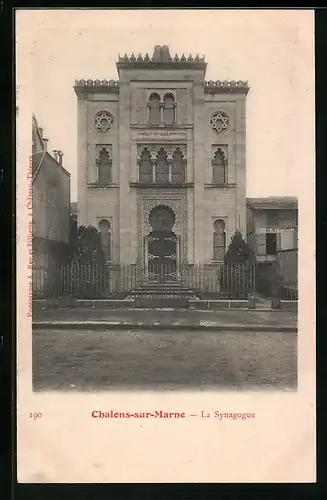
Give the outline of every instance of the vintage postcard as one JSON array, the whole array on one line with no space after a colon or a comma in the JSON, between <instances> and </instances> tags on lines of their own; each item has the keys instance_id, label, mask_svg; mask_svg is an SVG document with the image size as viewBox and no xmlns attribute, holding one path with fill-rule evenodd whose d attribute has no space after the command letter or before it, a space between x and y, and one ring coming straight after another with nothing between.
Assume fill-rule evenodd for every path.
<instances>
[{"instance_id":1,"label":"vintage postcard","mask_svg":"<svg viewBox=\"0 0 327 500\"><path fill-rule=\"evenodd\" d=\"M308 10L19 10L15 12L16 40L17 208L17 454L19 483L53 483L316 482L315 403L315 202L314 13Z\"/></svg>"}]
</instances>

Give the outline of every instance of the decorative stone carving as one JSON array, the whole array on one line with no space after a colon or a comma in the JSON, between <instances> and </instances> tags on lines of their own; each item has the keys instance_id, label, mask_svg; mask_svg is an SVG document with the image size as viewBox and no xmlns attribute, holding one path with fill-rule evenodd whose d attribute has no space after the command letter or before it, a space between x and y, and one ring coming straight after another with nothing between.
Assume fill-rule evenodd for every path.
<instances>
[{"instance_id":1,"label":"decorative stone carving","mask_svg":"<svg viewBox=\"0 0 327 500\"><path fill-rule=\"evenodd\" d=\"M228 129L229 123L229 117L226 113L222 111L218 111L213 114L210 119L210 123L213 129L217 131L219 133Z\"/></svg>"},{"instance_id":2,"label":"decorative stone carving","mask_svg":"<svg viewBox=\"0 0 327 500\"><path fill-rule=\"evenodd\" d=\"M135 93L135 98L134 96L135 102L135 117L133 121L138 124L144 124L144 125L148 123L148 119L147 98L147 93L148 93L147 89L143 88L138 88Z\"/></svg>"},{"instance_id":3,"label":"decorative stone carving","mask_svg":"<svg viewBox=\"0 0 327 500\"><path fill-rule=\"evenodd\" d=\"M111 129L113 122L114 119L112 115L107 111L99 111L95 116L94 120L95 124L95 128L100 132L104 133Z\"/></svg>"},{"instance_id":4,"label":"decorative stone carving","mask_svg":"<svg viewBox=\"0 0 327 500\"><path fill-rule=\"evenodd\" d=\"M186 144L182 144L178 145L174 144L137 144L137 158L138 162L141 158L143 150L148 150L150 153L152 161L156 159L159 152L162 148L166 152L168 160L172 160L175 151L180 151L186 161L187 155L187 148Z\"/></svg>"}]
</instances>

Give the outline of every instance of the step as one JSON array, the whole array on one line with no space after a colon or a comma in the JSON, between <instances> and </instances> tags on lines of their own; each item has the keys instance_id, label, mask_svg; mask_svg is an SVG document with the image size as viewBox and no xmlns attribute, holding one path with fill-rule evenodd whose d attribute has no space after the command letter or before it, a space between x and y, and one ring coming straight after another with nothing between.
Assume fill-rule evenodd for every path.
<instances>
[{"instance_id":1,"label":"step","mask_svg":"<svg viewBox=\"0 0 327 500\"><path fill-rule=\"evenodd\" d=\"M180 292L166 291L161 292L157 291L150 291L148 290L136 291L137 290L128 293L128 295L132 297L138 296L141 297L152 296L156 297L160 297L170 295L177 297L195 297L197 293L191 292L188 290L184 292L178 291Z\"/></svg>"}]
</instances>

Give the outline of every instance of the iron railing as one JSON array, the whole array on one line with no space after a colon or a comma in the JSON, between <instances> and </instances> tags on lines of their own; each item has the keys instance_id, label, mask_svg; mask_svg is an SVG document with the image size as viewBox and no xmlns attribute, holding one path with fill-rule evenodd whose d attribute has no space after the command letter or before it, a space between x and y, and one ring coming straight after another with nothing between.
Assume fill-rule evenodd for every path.
<instances>
[{"instance_id":1,"label":"iron railing","mask_svg":"<svg viewBox=\"0 0 327 500\"><path fill-rule=\"evenodd\" d=\"M255 267L251 264L205 265L188 265L177 268L175 263L158 267L152 266L150 270L141 269L135 265L105 265L101 263L77 262L73 261L68 264L51 266L47 269L41 268L33 270L33 296L38 297L56 297L69 296L79 298L147 298L160 296L166 298L210 298L245 299L255 292Z\"/></svg>"}]
</instances>

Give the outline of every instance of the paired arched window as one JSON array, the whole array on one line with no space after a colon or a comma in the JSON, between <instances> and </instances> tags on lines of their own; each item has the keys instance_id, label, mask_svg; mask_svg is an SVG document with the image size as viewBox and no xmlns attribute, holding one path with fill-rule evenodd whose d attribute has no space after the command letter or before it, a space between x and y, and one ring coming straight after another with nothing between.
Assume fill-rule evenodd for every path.
<instances>
[{"instance_id":1,"label":"paired arched window","mask_svg":"<svg viewBox=\"0 0 327 500\"><path fill-rule=\"evenodd\" d=\"M171 94L166 94L163 99L163 120L164 124L169 125L171 125L175 123L175 107L174 96Z\"/></svg>"},{"instance_id":2,"label":"paired arched window","mask_svg":"<svg viewBox=\"0 0 327 500\"><path fill-rule=\"evenodd\" d=\"M144 183L149 183L153 181L153 170L150 152L146 149L142 151L141 157L139 163L139 182Z\"/></svg>"},{"instance_id":3,"label":"paired arched window","mask_svg":"<svg viewBox=\"0 0 327 500\"><path fill-rule=\"evenodd\" d=\"M99 229L101 237L101 241L103 253L106 260L111 260L111 227L110 222L106 219L102 219L99 223Z\"/></svg>"},{"instance_id":4,"label":"paired arched window","mask_svg":"<svg viewBox=\"0 0 327 500\"><path fill-rule=\"evenodd\" d=\"M108 152L106 148L104 146L101 150L97 159L98 177L98 182L105 185L111 182L112 182L112 161Z\"/></svg>"},{"instance_id":5,"label":"paired arched window","mask_svg":"<svg viewBox=\"0 0 327 500\"><path fill-rule=\"evenodd\" d=\"M176 121L175 109L176 109L175 99L173 94L169 93L165 94L162 101L160 95L156 93L152 93L150 96L148 105L149 109L149 123L153 125L157 125L161 124L168 125L173 125Z\"/></svg>"},{"instance_id":6,"label":"paired arched window","mask_svg":"<svg viewBox=\"0 0 327 500\"><path fill-rule=\"evenodd\" d=\"M213 175L213 183L216 184L225 184L226 182L226 172L227 162L224 151L220 148L218 148L214 155L214 157L212 161Z\"/></svg>"},{"instance_id":7,"label":"paired arched window","mask_svg":"<svg viewBox=\"0 0 327 500\"><path fill-rule=\"evenodd\" d=\"M166 151L162 149L158 152L155 167L155 182L160 183L165 183L169 182L169 165L168 163Z\"/></svg>"},{"instance_id":8,"label":"paired arched window","mask_svg":"<svg viewBox=\"0 0 327 500\"><path fill-rule=\"evenodd\" d=\"M173 159L171 174L171 179L172 183L181 183L185 182L185 163L182 152L178 150L174 152Z\"/></svg>"},{"instance_id":9,"label":"paired arched window","mask_svg":"<svg viewBox=\"0 0 327 500\"><path fill-rule=\"evenodd\" d=\"M226 242L225 222L221 218L214 221L213 228L214 228L213 239L213 260L218 261L224 261L225 256Z\"/></svg>"},{"instance_id":10,"label":"paired arched window","mask_svg":"<svg viewBox=\"0 0 327 500\"><path fill-rule=\"evenodd\" d=\"M161 100L159 95L155 93L151 95L149 101L149 120L150 124L155 125L156 125L160 124L161 120L161 116L160 103Z\"/></svg>"}]
</instances>

